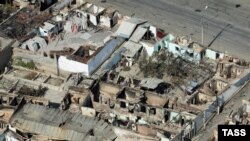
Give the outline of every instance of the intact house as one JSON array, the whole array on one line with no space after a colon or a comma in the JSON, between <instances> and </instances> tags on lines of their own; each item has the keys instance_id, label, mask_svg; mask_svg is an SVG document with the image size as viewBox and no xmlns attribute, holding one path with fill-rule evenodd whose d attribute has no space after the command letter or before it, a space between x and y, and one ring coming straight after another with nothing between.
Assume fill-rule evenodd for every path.
<instances>
[{"instance_id":1,"label":"intact house","mask_svg":"<svg viewBox=\"0 0 250 141\"><path fill-rule=\"evenodd\" d=\"M87 76L90 76L114 51L114 50L124 42L124 39L122 38L114 38L110 40L102 47L97 47L89 45L82 46L77 49L73 54L66 56L60 56L58 60L58 64L60 69L73 73L82 73Z\"/></svg>"},{"instance_id":2,"label":"intact house","mask_svg":"<svg viewBox=\"0 0 250 141\"><path fill-rule=\"evenodd\" d=\"M198 63L202 60L205 55L205 48L199 44L194 42L193 41L192 43L190 38L185 36L181 37L176 37L176 39L173 35L169 34L166 36L160 41L155 44L155 48L154 50L155 52L159 52L163 48L168 50L169 52L173 53L176 57L178 56L186 60L191 62Z\"/></svg>"}]
</instances>

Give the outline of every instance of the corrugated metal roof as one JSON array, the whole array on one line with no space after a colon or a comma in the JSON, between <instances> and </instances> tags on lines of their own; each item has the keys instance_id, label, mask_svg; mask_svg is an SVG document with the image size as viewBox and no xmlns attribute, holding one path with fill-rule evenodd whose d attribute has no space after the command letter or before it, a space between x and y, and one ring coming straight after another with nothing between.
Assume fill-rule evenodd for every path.
<instances>
[{"instance_id":1,"label":"corrugated metal roof","mask_svg":"<svg viewBox=\"0 0 250 141\"><path fill-rule=\"evenodd\" d=\"M127 50L123 53L121 54L127 57L131 57L131 58L135 56L138 51L142 48L142 45L131 41L126 41L128 42L124 43L123 47Z\"/></svg>"},{"instance_id":2,"label":"corrugated metal roof","mask_svg":"<svg viewBox=\"0 0 250 141\"><path fill-rule=\"evenodd\" d=\"M129 19L125 21L122 22L122 23L116 32L117 35L125 38L129 38L131 36L135 29L137 25L141 24L146 22L146 20L139 19L135 18L130 18L132 19Z\"/></svg>"},{"instance_id":3,"label":"corrugated metal roof","mask_svg":"<svg viewBox=\"0 0 250 141\"><path fill-rule=\"evenodd\" d=\"M147 31L147 29L140 26L135 30L135 31L131 37L130 36L130 40L135 42L139 42L146 33Z\"/></svg>"},{"instance_id":4,"label":"corrugated metal roof","mask_svg":"<svg viewBox=\"0 0 250 141\"><path fill-rule=\"evenodd\" d=\"M26 104L15 112L15 114L11 117L10 124L23 132L28 133L38 134L42 135L47 136L53 139L64 140L82 141L86 138L93 139L97 139L96 136L105 140L115 140L116 136L111 127L104 121L96 118L84 116L80 114L73 114L66 111L62 111L58 109L53 109L38 105L30 104ZM90 135L89 130L94 130L94 136ZM98 130L103 129L100 131Z\"/></svg>"},{"instance_id":5,"label":"corrugated metal roof","mask_svg":"<svg viewBox=\"0 0 250 141\"><path fill-rule=\"evenodd\" d=\"M135 24L138 24L136 25L141 24L142 24L146 22L147 22L147 20L133 17L125 21Z\"/></svg>"},{"instance_id":6,"label":"corrugated metal roof","mask_svg":"<svg viewBox=\"0 0 250 141\"><path fill-rule=\"evenodd\" d=\"M165 82L163 80L155 78L146 78L142 80L141 79L140 86L143 87L151 89L155 89L159 84Z\"/></svg>"}]
</instances>

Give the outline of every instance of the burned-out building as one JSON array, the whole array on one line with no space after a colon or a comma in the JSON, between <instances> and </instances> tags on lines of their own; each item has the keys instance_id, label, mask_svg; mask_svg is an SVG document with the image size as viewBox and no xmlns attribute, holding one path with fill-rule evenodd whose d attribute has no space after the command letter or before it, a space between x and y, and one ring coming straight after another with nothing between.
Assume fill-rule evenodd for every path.
<instances>
[{"instance_id":1,"label":"burned-out building","mask_svg":"<svg viewBox=\"0 0 250 141\"><path fill-rule=\"evenodd\" d=\"M81 0L60 0L48 10L41 11L33 4L19 10L0 25L0 54L0 69L3 73L0 77L0 127L5 138L14 138L18 140L139 140L168 140L178 141L189 140L216 114L215 109L219 112L224 103L233 96L250 77L249 63L245 61L211 49L191 40L189 36L175 36L156 27L144 19L133 17L122 16L115 8L110 7L106 8ZM244 102L243 110L245 124L249 102ZM236 113L233 117L239 122L243 116ZM0 20L5 20L7 16L0 14ZM13 51L12 59L10 59L11 51ZM49 0L41 2L52 2Z\"/></svg>"},{"instance_id":2,"label":"burned-out building","mask_svg":"<svg viewBox=\"0 0 250 141\"><path fill-rule=\"evenodd\" d=\"M169 94L158 94L153 92L141 90L137 88L123 87L114 84L101 82L92 88L93 93L91 96L93 107L99 114L99 116L108 120L112 124L118 127L128 129L135 132L145 135L152 136L157 136L156 133L159 132L164 134L168 133L174 136L181 128L181 126L196 116L189 113L175 111L175 104L174 106L170 103L174 103L168 95ZM171 124L176 130L170 131L168 124ZM172 138L169 136L165 136L165 138ZM145 131L148 130L148 133Z\"/></svg>"},{"instance_id":3,"label":"burned-out building","mask_svg":"<svg viewBox=\"0 0 250 141\"><path fill-rule=\"evenodd\" d=\"M141 45L137 43L135 43L131 41L129 41L125 42L122 46L125 48L125 52L122 53L122 62L121 60L122 65L129 67L131 67L139 57L142 50L142 45Z\"/></svg>"},{"instance_id":4,"label":"burned-out building","mask_svg":"<svg viewBox=\"0 0 250 141\"><path fill-rule=\"evenodd\" d=\"M118 22L119 18L120 18L120 14L119 14L118 10L115 9L111 7L109 7L105 9L103 14L101 15L100 16L100 25L103 26L110 28L114 27Z\"/></svg>"},{"instance_id":5,"label":"burned-out building","mask_svg":"<svg viewBox=\"0 0 250 141\"><path fill-rule=\"evenodd\" d=\"M11 117L14 113L15 111L19 106L20 105L27 103L39 104L40 105L49 106L49 102L47 99L43 98L36 97L30 96L22 96L11 93L8 93L0 92L0 127L0 131L1 133L4 132L10 128L9 125L9 121Z\"/></svg>"},{"instance_id":6,"label":"burned-out building","mask_svg":"<svg viewBox=\"0 0 250 141\"><path fill-rule=\"evenodd\" d=\"M226 56L219 62L218 67L218 72L221 78L222 77L226 79L232 79L236 78L243 73L245 69L249 67L249 63L246 62L246 61L232 57L228 56Z\"/></svg>"},{"instance_id":7,"label":"burned-out building","mask_svg":"<svg viewBox=\"0 0 250 141\"><path fill-rule=\"evenodd\" d=\"M8 19L8 20L1 24L0 29L1 31L0 36L3 37L14 39L16 39L22 42L23 41L35 36L36 35L36 31L35 28L42 23L46 21L53 16L48 12L41 12L37 9L35 9L26 7L20 10Z\"/></svg>"},{"instance_id":8,"label":"burned-out building","mask_svg":"<svg viewBox=\"0 0 250 141\"><path fill-rule=\"evenodd\" d=\"M66 111L62 111L58 109L53 109L38 105L30 104L26 104L19 107L12 116L10 120L10 124L14 130L19 131L15 134L21 133L24 138L28 138L32 140L80 140L115 140L116 136L110 125L109 125L104 121L97 118L90 117L84 116L80 114L73 114Z\"/></svg>"},{"instance_id":9,"label":"burned-out building","mask_svg":"<svg viewBox=\"0 0 250 141\"><path fill-rule=\"evenodd\" d=\"M105 8L100 7L94 4L86 2L86 3L82 5L75 11L79 12L77 13L79 16L83 16L87 18L90 23L95 26L97 26L100 22L100 17L103 13L105 9Z\"/></svg>"},{"instance_id":10,"label":"burned-out building","mask_svg":"<svg viewBox=\"0 0 250 141\"><path fill-rule=\"evenodd\" d=\"M68 93L65 96L61 102L60 108L63 110L68 110L72 112L73 113L83 112L84 113L86 111L82 111L82 108L85 107L90 107L91 109L92 103L90 98L91 92L91 91L87 89L83 89L78 87L71 86L69 89Z\"/></svg>"}]
</instances>

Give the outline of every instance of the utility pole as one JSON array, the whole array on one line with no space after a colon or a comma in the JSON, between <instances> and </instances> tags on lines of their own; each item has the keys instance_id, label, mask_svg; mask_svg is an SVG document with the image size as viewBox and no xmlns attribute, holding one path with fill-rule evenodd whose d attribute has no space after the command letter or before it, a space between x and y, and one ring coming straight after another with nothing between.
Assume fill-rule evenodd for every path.
<instances>
[{"instance_id":1,"label":"utility pole","mask_svg":"<svg viewBox=\"0 0 250 141\"><path fill-rule=\"evenodd\" d=\"M201 42L203 46L204 42L204 38L203 40L204 36L204 16L203 11L201 11L202 13L202 20L201 18L202 26L202 36L201 34L202 38L201 36ZM205 11L205 13L208 7L207 4L204 9Z\"/></svg>"}]
</instances>

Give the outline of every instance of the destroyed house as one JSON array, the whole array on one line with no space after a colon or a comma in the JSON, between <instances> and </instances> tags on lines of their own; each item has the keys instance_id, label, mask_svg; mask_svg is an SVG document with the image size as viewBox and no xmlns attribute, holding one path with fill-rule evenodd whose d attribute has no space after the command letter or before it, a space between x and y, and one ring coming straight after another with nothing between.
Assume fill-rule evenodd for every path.
<instances>
[{"instance_id":1,"label":"destroyed house","mask_svg":"<svg viewBox=\"0 0 250 141\"><path fill-rule=\"evenodd\" d=\"M46 43L45 39L44 39L40 37L36 36L36 37L30 39L24 42L21 46L22 50L23 49L29 50L35 52L42 48L46 48L47 47L47 43Z\"/></svg>"},{"instance_id":2,"label":"destroyed house","mask_svg":"<svg viewBox=\"0 0 250 141\"><path fill-rule=\"evenodd\" d=\"M155 44L155 52L159 52L160 50L164 48L168 50L168 51L172 53L177 57L179 56L180 57L186 60L191 62L198 63L202 60L205 55L205 48L199 44L194 42L191 42L191 38L186 36L180 37L176 37L176 39L173 35L169 34L166 36L160 41Z\"/></svg>"},{"instance_id":3,"label":"destroyed house","mask_svg":"<svg viewBox=\"0 0 250 141\"><path fill-rule=\"evenodd\" d=\"M90 97L91 91L87 89L80 88L78 87L70 86L69 89L69 91L65 96L61 102L60 108L64 110L69 109L69 111L71 111L75 112L76 110L81 108L82 107L90 107L91 103Z\"/></svg>"},{"instance_id":4,"label":"destroyed house","mask_svg":"<svg viewBox=\"0 0 250 141\"><path fill-rule=\"evenodd\" d=\"M113 8L111 7L109 7L105 9L104 12L100 17L100 25L111 28L117 24L118 22L119 16L119 12Z\"/></svg>"},{"instance_id":5,"label":"destroyed house","mask_svg":"<svg viewBox=\"0 0 250 141\"><path fill-rule=\"evenodd\" d=\"M155 92L159 94L167 94L171 89L171 84L167 83L160 79L154 78L145 78L141 80L140 84L139 84L142 90Z\"/></svg>"},{"instance_id":6,"label":"destroyed house","mask_svg":"<svg viewBox=\"0 0 250 141\"><path fill-rule=\"evenodd\" d=\"M46 21L52 17L52 16L50 13L46 12L41 12L37 9L33 9L31 8L25 7L12 16L12 17L0 25L0 36L8 38L16 39L20 41L24 41L30 38L30 37L34 37L36 33L36 27L40 25L42 23Z\"/></svg>"},{"instance_id":7,"label":"destroyed house","mask_svg":"<svg viewBox=\"0 0 250 141\"><path fill-rule=\"evenodd\" d=\"M177 110L174 108L177 104L177 99L173 101L166 95L160 95L153 92L145 91L134 88L127 87L121 88L120 86L108 83L100 82L99 84L93 87L93 93L91 97L94 108L100 117L109 121L113 125L120 128L124 128L127 130L152 137L152 136L156 136L156 132L162 132L168 134L174 135L180 132L181 128L188 122L196 117L196 115L187 112L183 112L183 109ZM165 138L172 138L169 136L162 136ZM146 133L150 129L150 134Z\"/></svg>"},{"instance_id":8,"label":"destroyed house","mask_svg":"<svg viewBox=\"0 0 250 141\"><path fill-rule=\"evenodd\" d=\"M0 102L2 106L11 107L16 107L23 102L26 103L38 104L40 105L49 106L50 103L48 99L41 97L36 97L24 95L22 96L10 93L0 93Z\"/></svg>"},{"instance_id":9,"label":"destroyed house","mask_svg":"<svg viewBox=\"0 0 250 141\"><path fill-rule=\"evenodd\" d=\"M69 15L64 26L64 30L67 32L70 32L75 33L82 30L87 29L88 25L87 17L85 17L82 13L77 10L75 12L74 10L71 14L70 12L70 17Z\"/></svg>"},{"instance_id":10,"label":"destroyed house","mask_svg":"<svg viewBox=\"0 0 250 141\"><path fill-rule=\"evenodd\" d=\"M59 32L63 30L63 22L59 21L49 20L45 22L42 24L43 25L39 27L39 32L40 36L45 37L47 37L49 42L53 36L56 36Z\"/></svg>"},{"instance_id":11,"label":"destroyed house","mask_svg":"<svg viewBox=\"0 0 250 141\"><path fill-rule=\"evenodd\" d=\"M93 88L93 93L91 96L92 101L94 109L98 112L102 112L104 111L108 113L111 113L119 115L131 115L132 119L128 117L128 120L134 120L134 118L137 118L136 116L143 118L146 122L160 122L167 120L165 113L167 113L169 107L174 107L170 104L173 103L177 103L173 101L170 102L170 98L166 95L160 95L153 92L145 91L133 88L129 88L129 87L122 88L117 85L112 84L108 83L101 82L94 87Z\"/></svg>"},{"instance_id":12,"label":"destroyed house","mask_svg":"<svg viewBox=\"0 0 250 141\"><path fill-rule=\"evenodd\" d=\"M104 11L106 9L93 4L87 2L87 3L84 4L77 8L79 9L75 10L76 11L77 11L79 15L86 17L94 26L97 26L100 22L100 16Z\"/></svg>"},{"instance_id":13,"label":"destroyed house","mask_svg":"<svg viewBox=\"0 0 250 141\"><path fill-rule=\"evenodd\" d=\"M69 112L56 109L48 108L44 106L29 104L25 104L17 109L10 119L10 124L13 128L17 130L23 135L27 137L30 137L38 135L42 136L44 138L41 140L72 140L76 141L91 140L113 140L117 137L111 127L104 121L97 118L90 117L84 116L80 114L73 114Z\"/></svg>"},{"instance_id":14,"label":"destroyed house","mask_svg":"<svg viewBox=\"0 0 250 141\"><path fill-rule=\"evenodd\" d=\"M124 66L130 66L128 67L132 66L139 57L142 50L142 45L141 45L137 43L135 43L131 41L129 41L125 42L122 46L125 48L125 52L122 53L122 63L126 65Z\"/></svg>"}]
</instances>

